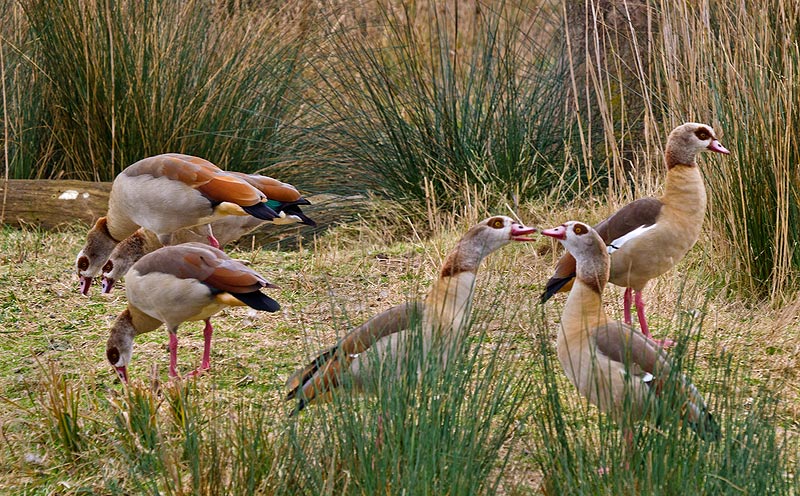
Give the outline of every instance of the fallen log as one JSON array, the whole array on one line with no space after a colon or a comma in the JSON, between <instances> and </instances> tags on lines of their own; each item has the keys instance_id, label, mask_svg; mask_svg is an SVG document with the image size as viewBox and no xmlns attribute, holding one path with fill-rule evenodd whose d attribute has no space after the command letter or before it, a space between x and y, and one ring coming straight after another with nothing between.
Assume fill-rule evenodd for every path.
<instances>
[{"instance_id":1,"label":"fallen log","mask_svg":"<svg viewBox=\"0 0 800 496\"><path fill-rule=\"evenodd\" d=\"M0 196L2 203L0 210L0 223L16 226L35 225L50 229L59 227L79 221L89 225L106 212L111 183L70 180L10 180L0 182Z\"/></svg>"},{"instance_id":2,"label":"fallen log","mask_svg":"<svg viewBox=\"0 0 800 496\"><path fill-rule=\"evenodd\" d=\"M53 229L79 223L89 227L101 216L106 214L111 182L99 182L68 180L9 180L0 182L0 223L15 226L37 226L47 229ZM278 226L266 225L240 240L240 244L259 246L279 244L283 248L291 248L302 242L302 238L308 238L337 223L349 221L357 216L358 212L368 208L366 197L359 195L343 196L331 194L317 194L306 196L313 205L303 206L303 211L318 223L316 228L298 225L292 226Z\"/></svg>"}]
</instances>

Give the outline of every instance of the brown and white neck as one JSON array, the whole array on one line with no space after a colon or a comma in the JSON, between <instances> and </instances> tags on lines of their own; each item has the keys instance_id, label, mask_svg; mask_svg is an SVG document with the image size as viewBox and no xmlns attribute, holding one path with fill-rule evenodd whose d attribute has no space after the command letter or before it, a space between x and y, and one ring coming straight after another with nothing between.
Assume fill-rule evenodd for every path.
<instances>
[{"instance_id":1,"label":"brown and white neck","mask_svg":"<svg viewBox=\"0 0 800 496\"><path fill-rule=\"evenodd\" d=\"M117 207L117 203L113 194L112 194L109 200L109 205L107 215L107 230L116 242L120 242L135 232L140 226L135 223L122 209Z\"/></svg>"},{"instance_id":2,"label":"brown and white neck","mask_svg":"<svg viewBox=\"0 0 800 496\"><path fill-rule=\"evenodd\" d=\"M563 309L561 321L562 330L558 335L558 343L571 342L577 339L586 339L589 335L589 331L610 321L604 309L601 295L603 286L593 282L588 282L576 277L575 281Z\"/></svg>"}]
</instances>

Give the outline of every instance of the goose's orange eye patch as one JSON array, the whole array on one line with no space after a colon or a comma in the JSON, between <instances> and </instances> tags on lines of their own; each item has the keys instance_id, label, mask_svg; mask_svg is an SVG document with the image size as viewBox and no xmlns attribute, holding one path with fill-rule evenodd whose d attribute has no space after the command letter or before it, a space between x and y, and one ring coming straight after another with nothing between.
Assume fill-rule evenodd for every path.
<instances>
[{"instance_id":1,"label":"goose's orange eye patch","mask_svg":"<svg viewBox=\"0 0 800 496\"><path fill-rule=\"evenodd\" d=\"M710 132L708 129L704 128L699 128L695 133L695 134L699 140L704 141L709 139L712 137Z\"/></svg>"},{"instance_id":2,"label":"goose's orange eye patch","mask_svg":"<svg viewBox=\"0 0 800 496\"><path fill-rule=\"evenodd\" d=\"M505 221L501 218L497 217L497 218L490 219L488 223L489 227L497 229L502 229L505 225Z\"/></svg>"},{"instance_id":3,"label":"goose's orange eye patch","mask_svg":"<svg viewBox=\"0 0 800 496\"><path fill-rule=\"evenodd\" d=\"M585 226L581 224L576 224L573 229L573 232L578 235L582 235L588 232L588 228Z\"/></svg>"}]
</instances>

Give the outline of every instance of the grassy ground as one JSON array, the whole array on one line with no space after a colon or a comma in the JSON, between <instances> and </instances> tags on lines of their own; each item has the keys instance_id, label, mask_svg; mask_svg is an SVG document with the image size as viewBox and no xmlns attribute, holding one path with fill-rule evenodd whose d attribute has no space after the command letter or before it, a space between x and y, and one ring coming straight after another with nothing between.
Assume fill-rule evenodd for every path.
<instances>
[{"instance_id":1,"label":"grassy ground","mask_svg":"<svg viewBox=\"0 0 800 496\"><path fill-rule=\"evenodd\" d=\"M318 423L330 421L337 408L312 407L296 422L285 418L292 406L282 401L284 380L294 369L349 328L384 309L423 293L447 251L478 215L468 212L463 219L444 218L429 238L413 234L429 232L430 226L398 225L393 228L374 220L339 226L295 251L232 249L233 257L247 260L281 289L270 292L283 306L278 314L256 314L243 309L229 310L216 317L211 373L183 385L168 385L166 335L162 329L137 338L130 372L134 386L127 395L103 356L108 326L125 305L123 287L107 297L96 286L88 298L80 296L72 266L86 229L78 227L57 232L4 229L0 234L0 303L0 493L47 494L158 492L169 494L212 493L215 486L201 475L205 462L222 464L219 473L233 481L237 465L266 467L253 488L264 493L364 493L342 454L311 456L330 448ZM778 400L767 421L771 432L796 432L800 410L797 382L797 303L775 311L730 300L715 266L714 239L704 237L677 269L652 284L646 294L651 325L658 337L681 332L687 316L704 316L698 343L690 345L695 381L701 391L719 390L719 370L740 367L740 381L725 385L729 401L713 400L735 424L759 401L759 390L775 390ZM537 415L542 415L541 396L533 393L549 380L540 356L556 333L561 297L546 306L543 319L537 298L559 252L549 239L506 247L485 262L480 274L475 309L486 321L485 349L503 349L517 374L530 374L531 383L516 385L529 392L524 404L512 412L512 427L493 463L500 491L513 495L534 492L559 470L544 474L547 433L535 428ZM605 209L581 208L543 214L541 207L528 208L521 217L529 224L552 227L571 217L594 221L605 214ZM185 324L180 332L179 369L186 373L198 365L202 348L201 324ZM232 431L249 438L248 425L265 429L266 455L248 459ZM596 416L590 408L588 417L568 413L577 441L588 443L598 433ZM143 430L132 427L143 402L152 402L156 439L149 448ZM557 375L556 381L562 400L577 412L586 412L573 389ZM605 293L612 314L621 317L621 292L616 287ZM157 467L150 473L138 466L149 452L159 454ZM192 458L187 452L215 445L208 458ZM595 494L615 492L601 481ZM205 439L202 448L191 448L190 439ZM193 418L201 425L196 432L190 429ZM152 383L160 383L161 391L154 393Z\"/></svg>"}]
</instances>

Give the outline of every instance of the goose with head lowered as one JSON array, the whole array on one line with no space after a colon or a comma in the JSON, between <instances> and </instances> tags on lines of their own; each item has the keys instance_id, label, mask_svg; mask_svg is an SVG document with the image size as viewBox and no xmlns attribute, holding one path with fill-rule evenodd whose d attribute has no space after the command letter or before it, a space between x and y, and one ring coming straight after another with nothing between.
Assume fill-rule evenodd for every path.
<instances>
[{"instance_id":1,"label":"goose with head lowered","mask_svg":"<svg viewBox=\"0 0 800 496\"><path fill-rule=\"evenodd\" d=\"M713 440L719 436L719 427L709 412L702 397L688 379L672 371L673 364L664 350L652 339L634 330L630 325L609 319L603 307L602 292L608 280L610 264L605 242L593 228L581 222L571 221L552 229L543 230L541 234L558 239L576 260L576 276L563 309L557 340L558 359L570 381L584 397L617 420L629 415L632 420L647 418L661 407L662 395L668 385L676 392L676 404L662 406L679 408L685 421L702 437Z\"/></svg>"},{"instance_id":2,"label":"goose with head lowered","mask_svg":"<svg viewBox=\"0 0 800 496\"><path fill-rule=\"evenodd\" d=\"M157 234L162 246L171 244L172 233L182 228L207 224L228 215L254 216L264 220L272 220L280 215L266 204L267 196L246 181L222 170L204 159L188 155L170 153L146 158L127 167L115 179L112 185L107 215L99 219L88 233L86 242L75 261L82 293L87 294L93 278L98 275L116 245L142 226ZM206 227L209 243L219 246L210 229Z\"/></svg>"},{"instance_id":3,"label":"goose with head lowered","mask_svg":"<svg viewBox=\"0 0 800 496\"><path fill-rule=\"evenodd\" d=\"M504 216L496 216L484 220L467 231L446 258L437 278L423 302L411 302L395 306L372 318L349 333L303 368L294 373L287 381L287 400L297 399L296 413L312 402L330 398L331 391L340 385L343 373L349 375L348 380L359 390L370 390L375 372L386 362L396 364L398 376L409 372L400 369L408 341L408 334L413 328L412 323L420 319L424 354L428 353L435 342L449 351L462 339L469 320L473 292L479 266L486 256L513 241L533 241L527 235L534 233L537 229L527 227Z\"/></svg>"},{"instance_id":4,"label":"goose with head lowered","mask_svg":"<svg viewBox=\"0 0 800 496\"><path fill-rule=\"evenodd\" d=\"M232 259L218 249L199 243L187 243L178 245L164 247L146 255L133 265L127 276L126 292L128 301L127 309L120 314L111 327L106 349L107 360L115 367L123 380L127 382L127 367L131 359L134 339L137 335L154 330L164 323L168 331L170 359L169 372L170 377L177 377L177 330L182 322L205 320L203 355L201 365L192 375L202 372L210 368L210 346L213 330L210 318L228 306L248 306L255 309L270 312L277 312L281 308L277 302L259 290L276 287L255 271Z\"/></svg>"},{"instance_id":5,"label":"goose with head lowered","mask_svg":"<svg viewBox=\"0 0 800 496\"><path fill-rule=\"evenodd\" d=\"M299 206L311 204L291 185L262 175L230 172L228 173L244 180L264 193L268 199L267 204L277 212L278 216L269 221L252 216L227 216L213 222L208 226L198 226L180 229L172 234L170 241L174 244L190 242L206 242L206 231L210 228L220 247L232 242L266 224L279 225L289 225L299 223L314 227L317 223L303 213ZM111 293L117 280L124 276L133 264L144 255L163 246L158 236L147 229L141 228L116 245L102 269L102 293Z\"/></svg>"},{"instance_id":6,"label":"goose with head lowered","mask_svg":"<svg viewBox=\"0 0 800 496\"><path fill-rule=\"evenodd\" d=\"M706 192L701 173L696 162L697 153L708 151L724 154L730 153L718 140L713 129L708 125L696 123L685 123L672 131L668 137L665 154L667 170L664 194L659 198L642 198L625 206L594 227L606 244L611 255L610 282L626 288L623 299L625 324L632 324L631 304L634 299L640 328L646 336L651 336L645 315L642 291L648 282L673 268L692 247L699 237L706 209ZM556 265L555 273L547 282L541 300L542 304L556 293L569 290L575 275L576 262L571 253L565 252ZM663 344L671 344L668 339Z\"/></svg>"}]
</instances>

